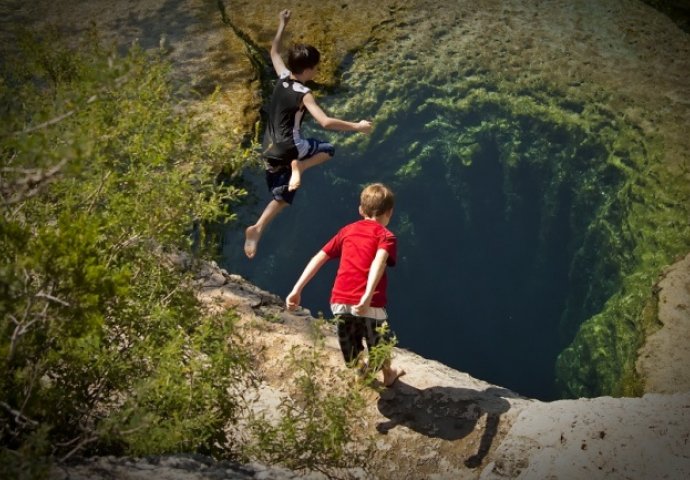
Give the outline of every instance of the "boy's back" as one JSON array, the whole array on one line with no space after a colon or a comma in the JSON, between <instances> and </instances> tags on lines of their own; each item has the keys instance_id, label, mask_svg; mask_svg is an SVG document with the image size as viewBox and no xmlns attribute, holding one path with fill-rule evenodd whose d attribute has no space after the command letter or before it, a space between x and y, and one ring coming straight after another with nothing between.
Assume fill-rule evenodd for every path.
<instances>
[{"instance_id":1,"label":"boy's back","mask_svg":"<svg viewBox=\"0 0 690 480\"><path fill-rule=\"evenodd\" d=\"M331 295L331 303L355 305L359 302L366 288L370 268L378 250L382 249L388 252L386 266L395 266L397 254L397 241L395 235L384 226L374 220L368 219L363 219L343 227L322 249L330 258L339 258L340 262ZM387 302L386 294L387 276L385 270L375 289L371 303L371 307L385 307Z\"/></svg>"},{"instance_id":2,"label":"boy's back","mask_svg":"<svg viewBox=\"0 0 690 480\"><path fill-rule=\"evenodd\" d=\"M263 154L270 163L283 164L288 165L290 161L299 157L300 153L296 147L300 140L300 127L306 111L302 103L304 95L311 90L295 79L291 79L289 70L285 70L276 82L267 111L268 119L263 141Z\"/></svg>"}]
</instances>

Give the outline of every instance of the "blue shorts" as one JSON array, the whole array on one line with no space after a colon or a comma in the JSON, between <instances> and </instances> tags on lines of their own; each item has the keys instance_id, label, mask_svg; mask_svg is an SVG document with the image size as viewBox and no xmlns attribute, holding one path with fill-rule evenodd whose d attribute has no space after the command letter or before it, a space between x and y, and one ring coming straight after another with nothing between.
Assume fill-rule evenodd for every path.
<instances>
[{"instance_id":1,"label":"blue shorts","mask_svg":"<svg viewBox=\"0 0 690 480\"><path fill-rule=\"evenodd\" d=\"M278 201L284 201L291 205L297 190L288 191L288 187L291 174L290 159L287 164L276 165L274 159L267 159L266 180L268 188L273 198ZM304 155L297 159L301 161L323 152L328 154L332 157L335 152L334 146L330 143L311 138L305 140L308 144L308 149Z\"/></svg>"},{"instance_id":2,"label":"blue shorts","mask_svg":"<svg viewBox=\"0 0 690 480\"><path fill-rule=\"evenodd\" d=\"M335 148L331 143L312 138L309 138L305 140L308 144L308 148L305 153L298 157L299 160L303 160L313 156L319 153L326 153L333 157L335 153Z\"/></svg>"}]
</instances>

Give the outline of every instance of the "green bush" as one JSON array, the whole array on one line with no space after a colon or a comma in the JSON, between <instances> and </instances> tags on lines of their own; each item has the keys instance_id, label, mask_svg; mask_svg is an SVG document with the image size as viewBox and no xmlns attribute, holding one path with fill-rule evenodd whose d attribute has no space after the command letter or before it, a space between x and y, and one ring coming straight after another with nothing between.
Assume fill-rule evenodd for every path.
<instances>
[{"instance_id":1,"label":"green bush","mask_svg":"<svg viewBox=\"0 0 690 480\"><path fill-rule=\"evenodd\" d=\"M362 417L366 403L364 389L368 383L343 376L330 377L324 372L323 359L326 355L319 322L314 327L315 336L313 346L293 347L288 360L289 369L293 373L292 382L294 390L289 397L282 398L278 408L278 418L268 418L262 413L250 415L251 437L245 450L249 456L270 464L280 464L290 469L304 472L319 471L331 478L346 478L354 475L355 469L359 471L366 470L373 440L358 426L357 419Z\"/></svg>"},{"instance_id":2,"label":"green bush","mask_svg":"<svg viewBox=\"0 0 690 480\"><path fill-rule=\"evenodd\" d=\"M241 155L205 133L209 126L188 117L175 101L165 60L134 47L123 57L91 37L77 48L67 48L53 34L44 33L42 38L26 35L15 50L2 53L0 84L0 209L0 460L11 477L40 475L39 456L67 458L75 454L102 453L144 454L186 451L197 451L226 456L232 451L223 430L236 419L242 405L236 392L249 382L247 355L233 329L235 315L208 316L198 303L190 276L172 260L182 252L200 254L198 246L206 243L204 224L233 217L222 207L244 193L213 181L215 172Z\"/></svg>"}]
</instances>

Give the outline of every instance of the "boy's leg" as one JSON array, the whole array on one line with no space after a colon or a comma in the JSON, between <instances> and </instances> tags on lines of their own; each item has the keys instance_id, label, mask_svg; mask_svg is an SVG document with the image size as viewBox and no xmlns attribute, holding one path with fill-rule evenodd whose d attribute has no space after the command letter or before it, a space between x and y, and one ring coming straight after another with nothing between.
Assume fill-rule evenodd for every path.
<instances>
[{"instance_id":1,"label":"boy's leg","mask_svg":"<svg viewBox=\"0 0 690 480\"><path fill-rule=\"evenodd\" d=\"M334 146L330 143L310 138L305 140L309 145L309 149L304 158L291 161L291 176L288 185L288 190L293 191L300 187L301 181L301 176L303 172L330 159L334 156L335 150Z\"/></svg>"},{"instance_id":2,"label":"boy's leg","mask_svg":"<svg viewBox=\"0 0 690 480\"><path fill-rule=\"evenodd\" d=\"M356 362L360 357L364 350L361 323L358 318L351 315L339 315L336 317L337 325L338 339L342 354L345 362L348 367L352 367L356 366Z\"/></svg>"},{"instance_id":3,"label":"boy's leg","mask_svg":"<svg viewBox=\"0 0 690 480\"><path fill-rule=\"evenodd\" d=\"M393 335L391 331L385 326L386 322L382 320L378 320L366 318L366 338L367 346L370 352L372 348L379 346L383 342L392 342ZM393 368L391 358L388 356L381 365L381 370L383 374L383 382L386 387L391 387L398 378L406 374L405 370ZM382 334L382 329L385 329L385 333Z\"/></svg>"},{"instance_id":4,"label":"boy's leg","mask_svg":"<svg viewBox=\"0 0 690 480\"><path fill-rule=\"evenodd\" d=\"M244 250L247 257L251 259L255 256L258 243L263 232L266 227L289 203L272 199L266 207L260 217L254 225L248 227L245 231L245 239Z\"/></svg>"},{"instance_id":5,"label":"boy's leg","mask_svg":"<svg viewBox=\"0 0 690 480\"><path fill-rule=\"evenodd\" d=\"M291 163L291 168L292 172L288 187L288 191L295 191L301 184L301 177L302 173L312 167L325 162L331 158L330 154L322 152L308 158L301 160L293 160Z\"/></svg>"},{"instance_id":6,"label":"boy's leg","mask_svg":"<svg viewBox=\"0 0 690 480\"><path fill-rule=\"evenodd\" d=\"M263 232L270 222L287 206L292 203L296 192L286 192L287 184L290 174L290 170L286 165L272 166L268 165L265 173L267 186L273 197L262 213L256 223L245 230L245 239L244 250L247 257L251 259L255 256L259 240Z\"/></svg>"}]
</instances>

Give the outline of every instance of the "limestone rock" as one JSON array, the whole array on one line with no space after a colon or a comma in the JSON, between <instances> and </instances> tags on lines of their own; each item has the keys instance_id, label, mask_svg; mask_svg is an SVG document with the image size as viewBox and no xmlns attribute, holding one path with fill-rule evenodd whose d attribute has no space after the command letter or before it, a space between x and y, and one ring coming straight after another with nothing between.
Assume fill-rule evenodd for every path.
<instances>
[{"instance_id":1,"label":"limestone rock","mask_svg":"<svg viewBox=\"0 0 690 480\"><path fill-rule=\"evenodd\" d=\"M637 369L645 380L645 391L661 393L690 392L690 331L690 254L665 270L657 286L659 328L646 338L646 342L640 350L637 365Z\"/></svg>"}]
</instances>

